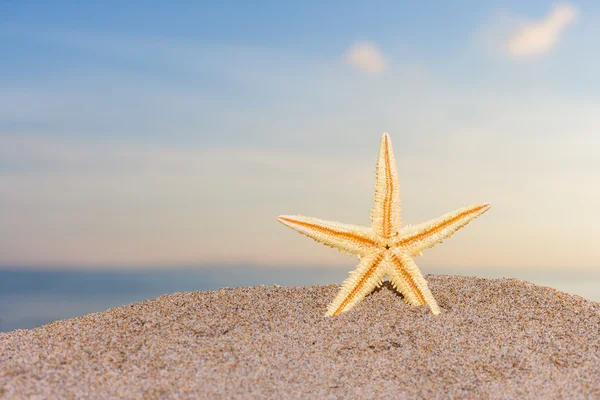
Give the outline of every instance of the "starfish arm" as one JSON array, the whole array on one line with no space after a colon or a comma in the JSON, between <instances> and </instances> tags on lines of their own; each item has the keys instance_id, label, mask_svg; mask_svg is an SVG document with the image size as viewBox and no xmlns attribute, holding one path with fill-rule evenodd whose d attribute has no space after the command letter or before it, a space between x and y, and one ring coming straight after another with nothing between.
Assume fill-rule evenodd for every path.
<instances>
[{"instance_id":1,"label":"starfish arm","mask_svg":"<svg viewBox=\"0 0 600 400\"><path fill-rule=\"evenodd\" d=\"M421 254L423 250L430 248L450 237L458 230L466 225L471 221L485 212L491 207L489 204L482 204L472 206L464 207L421 224L414 226L407 226L399 233L399 237L393 245L402 247L406 253L413 257Z\"/></svg>"},{"instance_id":2,"label":"starfish arm","mask_svg":"<svg viewBox=\"0 0 600 400\"><path fill-rule=\"evenodd\" d=\"M422 305L427 304L434 315L441 313L439 307L418 267L414 262L411 257L401 251L390 252L386 271L390 281L395 288L403 294L406 302L413 305Z\"/></svg>"},{"instance_id":3,"label":"starfish arm","mask_svg":"<svg viewBox=\"0 0 600 400\"><path fill-rule=\"evenodd\" d=\"M344 282L335 298L329 305L325 316L335 316L352 308L366 296L381 284L385 276L386 270L380 266L384 256L382 252L375 251L361 258L357 267Z\"/></svg>"},{"instance_id":4,"label":"starfish arm","mask_svg":"<svg viewBox=\"0 0 600 400\"><path fill-rule=\"evenodd\" d=\"M400 208L400 194L399 181L391 141L388 134L384 133L381 139L379 152L376 167L376 177L374 203L371 210L371 220L373 230L380 236L386 239L394 236L398 231L401 225Z\"/></svg>"},{"instance_id":5,"label":"starfish arm","mask_svg":"<svg viewBox=\"0 0 600 400\"><path fill-rule=\"evenodd\" d=\"M376 244L375 238L373 233L369 228L329 221L322 220L315 218L299 216L289 216L286 215L278 217L279 222L319 242L331 247L336 248L342 252L355 255L364 255L370 252Z\"/></svg>"}]
</instances>

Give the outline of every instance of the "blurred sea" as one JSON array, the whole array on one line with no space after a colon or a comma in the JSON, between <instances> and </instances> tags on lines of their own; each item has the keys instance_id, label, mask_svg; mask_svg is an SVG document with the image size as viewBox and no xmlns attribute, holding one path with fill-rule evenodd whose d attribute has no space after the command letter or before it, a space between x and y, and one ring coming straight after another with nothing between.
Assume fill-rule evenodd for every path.
<instances>
[{"instance_id":1,"label":"blurred sea","mask_svg":"<svg viewBox=\"0 0 600 400\"><path fill-rule=\"evenodd\" d=\"M217 288L260 285L304 285L340 283L346 278L351 266L347 268L269 268L245 267L216 267L212 268L110 271L64 270L34 270L0 269L0 332L40 326L58 319L66 319L119 306L176 292L213 290ZM423 274L474 275L491 278L512 277L551 287L595 301L600 301L600 271L581 271L495 270L422 268Z\"/></svg>"}]
</instances>

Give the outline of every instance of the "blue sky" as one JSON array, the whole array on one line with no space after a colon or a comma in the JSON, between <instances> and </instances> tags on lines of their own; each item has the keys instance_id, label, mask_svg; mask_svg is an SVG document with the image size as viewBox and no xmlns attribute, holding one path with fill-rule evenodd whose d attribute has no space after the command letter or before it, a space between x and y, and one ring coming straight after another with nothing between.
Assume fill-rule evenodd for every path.
<instances>
[{"instance_id":1,"label":"blue sky","mask_svg":"<svg viewBox=\"0 0 600 400\"><path fill-rule=\"evenodd\" d=\"M283 265L340 265L353 262L283 229L274 216L296 213L366 225L372 193L374 164L381 131L391 132L403 188L405 220L414 224L470 203L492 202L494 209L421 259L421 264L508 267L596 268L600 263L592 237L599 235L600 217L591 211L600 199L598 149L600 124L597 38L600 33L600 6L592 2L563 3L541 2L262 2L255 6L246 2L37 2L0 0L0 220L0 265L93 266L243 263Z\"/></svg>"},{"instance_id":2,"label":"blue sky","mask_svg":"<svg viewBox=\"0 0 600 400\"><path fill-rule=\"evenodd\" d=\"M241 121L259 107L286 114L315 113L314 107L325 113L341 112L349 106L338 102L340 84L349 92L362 92L366 98L402 97L406 84L421 78L449 91L494 92L499 96L512 96L516 91L528 96L593 97L600 87L592 77L598 66L598 57L592 57L597 9L592 4L577 4L578 13L587 13L563 35L568 38L579 37L566 45L560 40L553 54L525 62L503 59L489 42L499 40L521 21L544 17L552 7L552 3L463 2L456 5L433 3L375 2L367 6L359 2L308 2L296 3L262 2L260 6L251 6L244 2L221 2L217 5L185 4L175 5L159 2L129 3L126 7L122 3L28 2L5 1L1 4L0 45L4 60L0 66L1 82L5 92L17 91L17 95L7 100L13 107L44 106L58 95L75 105L54 105L56 113L67 114L59 119L42 118L41 113L7 110L0 127L13 131L43 131L59 136L131 137L137 139L164 141L166 136L160 124L170 118L186 122L186 127L173 132L179 139L203 144L244 139L248 145L256 144L263 126L250 127L248 134L234 133L235 128L221 129L225 111L232 108ZM351 71L338 68L339 58L353 42L365 40L377 44L389 59L391 72L375 81L357 81ZM168 114L169 96L187 99L189 108ZM356 100L355 106L380 109L378 102ZM587 62L571 63L571 53L585 53ZM69 112L77 113L79 117L65 121ZM131 122L123 123L124 114L130 115ZM101 109L90 100L103 101ZM379 120L388 118L380 110ZM330 103L339 104L337 111ZM293 115L280 128L285 128ZM148 125L157 126L158 133Z\"/></svg>"}]
</instances>

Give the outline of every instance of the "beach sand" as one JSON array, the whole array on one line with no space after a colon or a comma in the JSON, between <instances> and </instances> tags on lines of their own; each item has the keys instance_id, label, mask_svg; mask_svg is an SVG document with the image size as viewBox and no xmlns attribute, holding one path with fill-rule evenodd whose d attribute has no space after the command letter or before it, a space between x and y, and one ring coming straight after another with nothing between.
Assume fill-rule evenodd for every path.
<instances>
[{"instance_id":1,"label":"beach sand","mask_svg":"<svg viewBox=\"0 0 600 400\"><path fill-rule=\"evenodd\" d=\"M351 310L335 318L322 317L339 285L300 287L263 286L190 293L179 293L47 325L40 328L0 333L0 398L120 398L143 399L168 398L474 398L600 398L600 303L514 279L487 279L452 276L426 276L443 312L434 317L426 307L409 307L387 283Z\"/></svg>"}]
</instances>

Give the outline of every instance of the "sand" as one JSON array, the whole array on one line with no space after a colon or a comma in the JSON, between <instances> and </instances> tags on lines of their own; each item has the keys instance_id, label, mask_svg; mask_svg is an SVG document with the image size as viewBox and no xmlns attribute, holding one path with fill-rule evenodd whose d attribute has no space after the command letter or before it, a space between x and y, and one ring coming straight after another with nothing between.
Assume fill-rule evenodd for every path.
<instances>
[{"instance_id":1,"label":"sand","mask_svg":"<svg viewBox=\"0 0 600 400\"><path fill-rule=\"evenodd\" d=\"M81 398L96 399L119 398L142 399L169 398L314 398L325 399L352 398L600 398L600 303L514 279L487 279L451 276L426 276L443 312L433 317L426 307L409 307L387 283L351 310L335 318L323 318L326 306L339 289L337 285L301 287L264 286L167 295L158 298L36 328L0 334L0 398Z\"/></svg>"}]
</instances>

